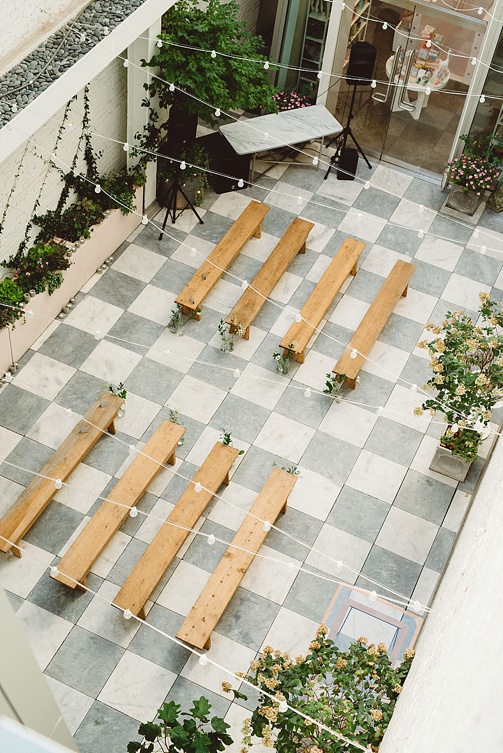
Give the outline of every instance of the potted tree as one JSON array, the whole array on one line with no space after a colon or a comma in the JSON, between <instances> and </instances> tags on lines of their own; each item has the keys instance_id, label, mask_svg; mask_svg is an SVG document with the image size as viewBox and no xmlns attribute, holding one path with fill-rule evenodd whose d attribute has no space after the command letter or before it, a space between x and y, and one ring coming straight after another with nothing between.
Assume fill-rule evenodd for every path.
<instances>
[{"instance_id":1,"label":"potted tree","mask_svg":"<svg viewBox=\"0 0 503 753\"><path fill-rule=\"evenodd\" d=\"M417 346L428 350L433 375L423 389L436 390L436 395L426 400L421 407L415 409L416 415L421 415L426 408L433 416L438 411L443 413L448 424L429 468L461 481L464 480L472 462L477 458L479 448L493 408L503 395L503 311L501 305L491 299L487 293L480 292L479 296L481 301L479 311L481 318L478 324L462 311L448 312L441 326L427 324L426 329L437 336L431 341L422 340Z\"/></svg>"}]
</instances>

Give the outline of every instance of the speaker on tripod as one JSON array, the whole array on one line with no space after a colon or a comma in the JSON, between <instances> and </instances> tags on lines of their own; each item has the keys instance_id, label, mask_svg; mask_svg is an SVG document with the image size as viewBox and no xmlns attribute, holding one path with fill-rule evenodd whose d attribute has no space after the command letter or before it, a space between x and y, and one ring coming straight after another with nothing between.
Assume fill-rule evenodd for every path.
<instances>
[{"instance_id":1,"label":"speaker on tripod","mask_svg":"<svg viewBox=\"0 0 503 753\"><path fill-rule=\"evenodd\" d=\"M364 41L358 41L353 44L350 50L350 56L346 76L346 80L349 85L358 86L369 86L372 81L377 52L375 47L369 43Z\"/></svg>"}]
</instances>

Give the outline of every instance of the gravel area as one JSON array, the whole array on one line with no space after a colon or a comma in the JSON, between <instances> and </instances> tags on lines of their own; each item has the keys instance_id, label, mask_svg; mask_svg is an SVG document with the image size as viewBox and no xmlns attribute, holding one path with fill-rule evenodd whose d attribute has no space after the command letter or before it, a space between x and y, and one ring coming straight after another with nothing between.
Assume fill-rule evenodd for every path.
<instances>
[{"instance_id":1,"label":"gravel area","mask_svg":"<svg viewBox=\"0 0 503 753\"><path fill-rule=\"evenodd\" d=\"M63 27L0 78L0 127L4 126L16 113L33 101L65 71L90 50L142 4L146 0L94 0L78 16Z\"/></svg>"}]
</instances>

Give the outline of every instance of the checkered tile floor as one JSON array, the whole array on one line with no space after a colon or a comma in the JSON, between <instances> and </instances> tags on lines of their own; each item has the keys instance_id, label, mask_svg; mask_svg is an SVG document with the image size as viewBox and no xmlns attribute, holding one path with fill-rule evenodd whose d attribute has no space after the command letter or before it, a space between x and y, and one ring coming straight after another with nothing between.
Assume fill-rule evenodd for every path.
<instances>
[{"instance_id":1,"label":"checkered tile floor","mask_svg":"<svg viewBox=\"0 0 503 753\"><path fill-rule=\"evenodd\" d=\"M139 722L151 718L166 696L186 706L203 692L237 730L247 713L246 702L233 703L221 690L222 674L146 626L125 619L108 605L160 525L141 516L128 520L92 570L88 585L99 595L70 591L48 577L47 567L56 562L99 504L95 495L106 495L128 462L127 444L145 442L172 407L188 430L175 469L190 479L223 428L231 431L237 446L245 450L220 501L211 503L200 527L229 542L274 464L298 464L302 475L290 497L288 512L277 525L291 537L271 530L262 551L278 562L256 558L215 632L210 657L233 670L243 670L265 643L297 654L305 651L320 620L326 615L337 590L336 583L282 566L281 561L304 564L326 576L337 576L335 559L350 566L340 574L348 585L370 586L364 575L427 604L447 559L484 462L480 457L463 485L427 469L442 427L410 413L418 398L401 379L422 385L429 377L425 353L414 348L428 319L437 322L453 307L476 311L480 289L503 299L503 253L479 254L471 244L473 230L438 215L444 196L436 186L380 164L370 172L361 162L358 174L370 183L339 181L312 167L277 166L254 187L232 194L208 194L201 209L204 225L186 211L161 242L153 226L141 227L116 251L111 269L87 283L66 321L54 323L23 359L14 381L0 392L0 458L36 472L74 424L66 408L83 414L107 381L124 381L128 392L126 415L117 423L122 445L110 436L102 438L70 480L75 489L62 488L25 539L23 559L1 555L0 585L8 591L38 660L82 753L121 751L134 736ZM373 350L351 402L334 403L317 393L396 259L413 260L417 267L406 298L400 301ZM271 205L260 239L252 239L204 303L201 322L188 321L180 338L165 329L175 297L200 263L180 241L207 255L252 197ZM326 315L323 330L312 342L304 365L294 364L287 378L276 374L272 353L347 234L366 241L358 274L347 282ZM249 341L237 339L233 353L220 352L217 326L241 294L240 280L253 277L296 213L316 223L305 253L294 260L252 326ZM221 556L224 547L192 536L154 593L146 621L173 636ZM142 510L163 519L186 487L185 481L167 471L160 474L140 503ZM0 514L6 510L32 476L3 462L0 471ZM489 247L503 247L503 217L485 212L479 225ZM420 228L452 240L417 237ZM98 342L92 334L97 328L111 337ZM311 398L304 397L302 386L314 389ZM424 205L421 214L407 199Z\"/></svg>"}]
</instances>

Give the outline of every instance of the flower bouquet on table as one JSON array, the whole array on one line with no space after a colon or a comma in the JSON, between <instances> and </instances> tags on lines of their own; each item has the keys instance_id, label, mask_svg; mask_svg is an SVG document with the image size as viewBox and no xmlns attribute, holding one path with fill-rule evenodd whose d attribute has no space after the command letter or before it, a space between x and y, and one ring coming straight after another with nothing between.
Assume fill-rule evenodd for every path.
<instances>
[{"instance_id":1,"label":"flower bouquet on table","mask_svg":"<svg viewBox=\"0 0 503 753\"><path fill-rule=\"evenodd\" d=\"M311 103L307 97L302 95L295 91L280 90L273 95L272 100L276 107L278 112L308 107Z\"/></svg>"}]
</instances>

